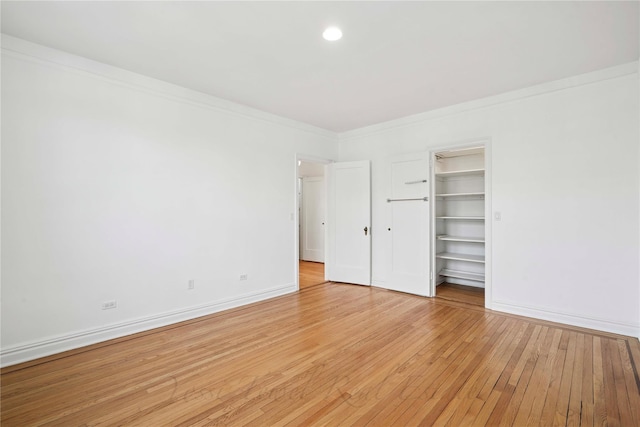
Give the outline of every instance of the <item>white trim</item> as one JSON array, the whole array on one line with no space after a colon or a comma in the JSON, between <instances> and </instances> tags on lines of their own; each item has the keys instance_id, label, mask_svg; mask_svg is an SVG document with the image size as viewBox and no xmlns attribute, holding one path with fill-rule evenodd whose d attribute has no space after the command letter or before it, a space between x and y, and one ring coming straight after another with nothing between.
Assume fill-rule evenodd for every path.
<instances>
[{"instance_id":1,"label":"white trim","mask_svg":"<svg viewBox=\"0 0 640 427\"><path fill-rule=\"evenodd\" d=\"M493 310L518 315L570 325L613 333L619 334L632 337L637 336L640 332L640 325L637 324L623 323L610 320L591 317L586 317L572 314L555 312L531 306L515 305L505 302L493 301Z\"/></svg>"},{"instance_id":2,"label":"white trim","mask_svg":"<svg viewBox=\"0 0 640 427\"><path fill-rule=\"evenodd\" d=\"M0 365L4 367L39 358L129 335L165 326L253 303L294 292L296 291L294 283L268 289L216 302L137 319L93 329L58 336L47 339L19 345L3 349L0 353Z\"/></svg>"},{"instance_id":3,"label":"white trim","mask_svg":"<svg viewBox=\"0 0 640 427\"><path fill-rule=\"evenodd\" d=\"M278 125L308 132L320 136L337 140L339 134L330 131L223 99L130 71L37 44L1 33L2 53L17 59L46 65L72 72L85 75L130 89L203 108L216 110L218 112L251 119L269 122Z\"/></svg>"},{"instance_id":4,"label":"white trim","mask_svg":"<svg viewBox=\"0 0 640 427\"><path fill-rule=\"evenodd\" d=\"M485 245L485 308L489 309L493 309L493 294L492 290L493 276L493 254L492 249L493 235L493 231L492 178L492 138L486 138L484 145L484 151L485 171L484 175L485 191Z\"/></svg>"},{"instance_id":5,"label":"white trim","mask_svg":"<svg viewBox=\"0 0 640 427\"><path fill-rule=\"evenodd\" d=\"M385 289L389 289L388 288L386 284L386 281L380 280L372 280L371 285L372 286Z\"/></svg>"},{"instance_id":6,"label":"white trim","mask_svg":"<svg viewBox=\"0 0 640 427\"><path fill-rule=\"evenodd\" d=\"M444 117L522 100L526 98L542 95L557 91L569 89L602 81L637 74L639 67L639 61L632 62L596 71L549 82L492 96L482 98L420 113L381 123L349 131L343 132L337 135L341 143L368 137L383 132L419 125L428 121Z\"/></svg>"}]
</instances>

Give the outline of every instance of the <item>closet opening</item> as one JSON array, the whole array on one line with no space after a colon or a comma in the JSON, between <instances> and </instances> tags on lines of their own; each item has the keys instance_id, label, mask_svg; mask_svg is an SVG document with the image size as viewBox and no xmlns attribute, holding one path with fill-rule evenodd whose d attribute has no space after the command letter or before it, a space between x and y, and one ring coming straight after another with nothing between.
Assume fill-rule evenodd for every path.
<instances>
[{"instance_id":1,"label":"closet opening","mask_svg":"<svg viewBox=\"0 0 640 427\"><path fill-rule=\"evenodd\" d=\"M433 283L433 295L441 298L485 307L485 198L486 194L485 175L485 145L477 145L472 147L439 151L432 153L432 181L433 209L432 213Z\"/></svg>"}]
</instances>

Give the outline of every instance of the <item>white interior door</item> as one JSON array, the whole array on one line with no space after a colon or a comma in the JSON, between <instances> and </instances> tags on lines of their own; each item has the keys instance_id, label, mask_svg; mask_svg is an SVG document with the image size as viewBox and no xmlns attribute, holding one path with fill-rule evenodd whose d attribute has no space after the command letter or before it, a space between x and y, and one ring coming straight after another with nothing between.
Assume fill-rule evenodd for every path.
<instances>
[{"instance_id":1,"label":"white interior door","mask_svg":"<svg viewBox=\"0 0 640 427\"><path fill-rule=\"evenodd\" d=\"M327 257L325 268L327 280L365 285L371 285L371 218L370 165L369 161L335 163L328 165L326 171L327 187Z\"/></svg>"},{"instance_id":2,"label":"white interior door","mask_svg":"<svg viewBox=\"0 0 640 427\"><path fill-rule=\"evenodd\" d=\"M389 275L386 284L388 289L425 296L430 296L429 270L430 260L429 231L430 215L429 202L422 199L429 196L429 169L428 152L391 157L389 166L390 174L390 186L388 207L387 248L387 259L389 263Z\"/></svg>"},{"instance_id":3,"label":"white interior door","mask_svg":"<svg viewBox=\"0 0 640 427\"><path fill-rule=\"evenodd\" d=\"M325 215L325 188L324 177L304 177L302 180L302 189L301 230L301 244L302 248L301 255L301 259L307 261L324 262L325 251L324 250L324 241L325 235L324 231Z\"/></svg>"}]
</instances>

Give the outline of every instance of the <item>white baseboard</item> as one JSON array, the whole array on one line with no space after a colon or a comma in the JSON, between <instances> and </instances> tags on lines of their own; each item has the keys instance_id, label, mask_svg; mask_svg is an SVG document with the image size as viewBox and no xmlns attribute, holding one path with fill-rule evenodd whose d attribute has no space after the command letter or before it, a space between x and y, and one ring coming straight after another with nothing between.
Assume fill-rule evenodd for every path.
<instances>
[{"instance_id":1,"label":"white baseboard","mask_svg":"<svg viewBox=\"0 0 640 427\"><path fill-rule=\"evenodd\" d=\"M372 280L371 285L372 286L376 287L385 288L386 290L387 284L386 286L386 281L380 280Z\"/></svg>"},{"instance_id":2,"label":"white baseboard","mask_svg":"<svg viewBox=\"0 0 640 427\"><path fill-rule=\"evenodd\" d=\"M71 350L109 340L200 317L233 308L264 300L297 291L294 283L269 289L212 303L146 317L107 326L64 335L2 349L0 353L0 366L4 367Z\"/></svg>"},{"instance_id":3,"label":"white baseboard","mask_svg":"<svg viewBox=\"0 0 640 427\"><path fill-rule=\"evenodd\" d=\"M640 325L636 324L623 323L614 321L580 316L549 311L540 308L515 305L494 300L492 303L492 310L523 316L575 326L618 334L627 336L636 337L640 337Z\"/></svg>"}]
</instances>

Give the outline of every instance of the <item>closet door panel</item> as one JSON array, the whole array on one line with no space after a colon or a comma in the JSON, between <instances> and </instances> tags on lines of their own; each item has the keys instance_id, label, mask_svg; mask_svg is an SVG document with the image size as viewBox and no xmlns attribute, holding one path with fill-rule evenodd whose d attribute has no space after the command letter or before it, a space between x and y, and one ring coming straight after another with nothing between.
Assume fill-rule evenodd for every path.
<instances>
[{"instance_id":1,"label":"closet door panel","mask_svg":"<svg viewBox=\"0 0 640 427\"><path fill-rule=\"evenodd\" d=\"M429 201L422 200L429 195L429 188L427 178L429 174L428 161L428 153L416 153L390 158L389 168L390 174L387 230L383 230L387 235L387 256L389 279L386 284L388 289L420 295L429 295L429 282L428 277L430 256L429 251Z\"/></svg>"}]
</instances>

